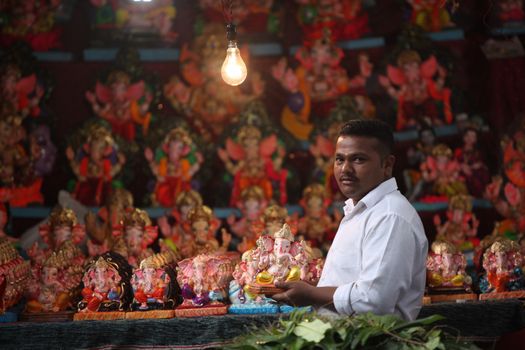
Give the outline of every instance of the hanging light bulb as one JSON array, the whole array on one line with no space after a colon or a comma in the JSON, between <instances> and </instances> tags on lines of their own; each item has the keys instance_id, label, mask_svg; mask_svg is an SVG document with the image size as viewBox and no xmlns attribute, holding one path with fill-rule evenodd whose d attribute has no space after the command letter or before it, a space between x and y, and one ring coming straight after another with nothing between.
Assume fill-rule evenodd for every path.
<instances>
[{"instance_id":1,"label":"hanging light bulb","mask_svg":"<svg viewBox=\"0 0 525 350\"><path fill-rule=\"evenodd\" d=\"M240 85L246 79L247 73L247 69L245 64L241 56L235 39L236 35L236 31L234 23L230 23L226 26L227 30L228 45L226 57L222 65L221 71L221 75L224 81L228 84L234 86Z\"/></svg>"}]
</instances>

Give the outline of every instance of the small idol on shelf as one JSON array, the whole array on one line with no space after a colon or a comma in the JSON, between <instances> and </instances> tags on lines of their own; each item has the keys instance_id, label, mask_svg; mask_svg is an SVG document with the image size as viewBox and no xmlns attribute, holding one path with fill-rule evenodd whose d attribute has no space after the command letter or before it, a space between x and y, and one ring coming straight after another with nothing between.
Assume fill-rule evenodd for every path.
<instances>
[{"instance_id":1,"label":"small idol on shelf","mask_svg":"<svg viewBox=\"0 0 525 350\"><path fill-rule=\"evenodd\" d=\"M221 232L222 236L222 244L219 243L215 236L220 225L220 221L216 219L211 209L204 205L200 205L191 209L188 214L188 219L190 223L191 231L191 238L183 242L180 251L182 257L187 258L202 254L223 253L227 251L231 239L231 235L223 229Z\"/></svg>"},{"instance_id":2,"label":"small idol on shelf","mask_svg":"<svg viewBox=\"0 0 525 350\"><path fill-rule=\"evenodd\" d=\"M349 87L348 94L352 96L352 100L356 106L356 110L365 118L374 118L376 115L376 107L371 98L372 89L370 87L375 77L373 71L374 66L370 59L369 55L366 53L359 53L357 57L359 70L357 74L351 77L348 83Z\"/></svg>"},{"instance_id":3,"label":"small idol on shelf","mask_svg":"<svg viewBox=\"0 0 525 350\"><path fill-rule=\"evenodd\" d=\"M266 201L276 199L282 206L287 202L286 181L288 170L281 168L285 154L285 150L283 146L279 144L276 134L263 138L261 131L257 127L250 125L245 125L240 128L236 136L236 141L232 141L229 137L226 141L226 148L218 148L218 155L225 165L227 171L234 177L230 205L235 206L240 200L242 191L249 186L258 186L263 190Z\"/></svg>"},{"instance_id":4,"label":"small idol on shelf","mask_svg":"<svg viewBox=\"0 0 525 350\"><path fill-rule=\"evenodd\" d=\"M418 141L415 147L410 146L406 153L408 167L403 171L403 175L406 188L407 197L411 201L415 200L414 196L421 192L422 188L421 187L424 183L420 169L422 163L424 163L428 157L432 155L432 151L435 145L436 136L433 128L429 127L425 127L418 131Z\"/></svg>"},{"instance_id":5,"label":"small idol on shelf","mask_svg":"<svg viewBox=\"0 0 525 350\"><path fill-rule=\"evenodd\" d=\"M525 23L525 15L524 6L523 0L499 0L495 2L497 6L496 15L499 23L505 27L522 27Z\"/></svg>"},{"instance_id":6,"label":"small idol on shelf","mask_svg":"<svg viewBox=\"0 0 525 350\"><path fill-rule=\"evenodd\" d=\"M91 212L87 213L84 218L87 233L89 237L87 244L89 256L96 256L112 249L114 242L113 229L122 224L125 214L134 210L133 201L133 196L130 192L122 188L116 188L107 198L105 206L100 209L96 215Z\"/></svg>"},{"instance_id":7,"label":"small idol on shelf","mask_svg":"<svg viewBox=\"0 0 525 350\"><path fill-rule=\"evenodd\" d=\"M327 27L324 29L333 31L337 40L346 40L357 39L361 37L369 31L368 24L368 15L363 9L363 5L367 1L357 0L295 0L299 4L298 19L301 26L306 37L314 36L322 27Z\"/></svg>"},{"instance_id":8,"label":"small idol on shelf","mask_svg":"<svg viewBox=\"0 0 525 350\"><path fill-rule=\"evenodd\" d=\"M224 53L227 49L226 42L223 38L224 34L224 26L212 23L204 26L202 30L202 34L195 39L191 51L185 44L182 48L179 59L181 76L175 75L164 86L164 95L175 109L183 115L205 140L213 140L223 132L225 128L234 120L247 104L259 98L264 93L265 85L259 74L252 69L250 76L243 86L250 85L249 89L242 89L238 86L226 85L221 77L220 68L224 60ZM248 61L248 51L241 47L241 55L244 60Z\"/></svg>"},{"instance_id":9,"label":"small idol on shelf","mask_svg":"<svg viewBox=\"0 0 525 350\"><path fill-rule=\"evenodd\" d=\"M128 141L134 141L136 136L135 124L141 125L143 134L147 134L151 117L149 110L153 97L152 92L148 90L144 81L142 80L133 83L130 74L120 70L114 70L109 75L106 83L97 82L95 92L89 91L86 92L86 98L92 106L93 111L96 115L110 123L114 134L119 136Z\"/></svg>"},{"instance_id":10,"label":"small idol on shelf","mask_svg":"<svg viewBox=\"0 0 525 350\"><path fill-rule=\"evenodd\" d=\"M201 254L194 257L182 260L178 263L177 274L177 279L182 291L183 303L174 311L178 317L188 317L225 314L227 311L227 291L229 283L232 279L232 275L236 259L234 255Z\"/></svg>"},{"instance_id":11,"label":"small idol on shelf","mask_svg":"<svg viewBox=\"0 0 525 350\"><path fill-rule=\"evenodd\" d=\"M427 288L432 302L459 300L473 300L478 299L476 295L472 293L472 279L465 271L467 263L464 255L452 244L448 242L436 240L432 245L427 260Z\"/></svg>"},{"instance_id":12,"label":"small idol on shelf","mask_svg":"<svg viewBox=\"0 0 525 350\"><path fill-rule=\"evenodd\" d=\"M278 310L269 297L278 291L273 284L278 281L296 281L301 280L315 284L319 279L323 263L321 259L313 259L311 249L304 241L294 241L294 237L288 225L284 224L273 236L261 235L257 242L257 247L244 253L241 262L235 267L234 280L230 283L229 296L233 305L229 307L231 313L259 313L274 312Z\"/></svg>"},{"instance_id":13,"label":"small idol on shelf","mask_svg":"<svg viewBox=\"0 0 525 350\"><path fill-rule=\"evenodd\" d=\"M157 225L153 227L147 211L135 208L124 214L121 226L114 227L113 234L115 238L115 242L111 250L116 252L126 258L129 264L133 267L138 267L142 260L154 254L153 250L149 246L154 242L158 235Z\"/></svg>"},{"instance_id":14,"label":"small idol on shelf","mask_svg":"<svg viewBox=\"0 0 525 350\"><path fill-rule=\"evenodd\" d=\"M460 163L461 171L461 175L465 178L467 187L470 194L475 197L482 197L484 191L487 185L490 181L490 174L478 144L478 132L476 128L472 127L469 127L463 130L463 146L455 150L455 159Z\"/></svg>"},{"instance_id":15,"label":"small idol on shelf","mask_svg":"<svg viewBox=\"0 0 525 350\"><path fill-rule=\"evenodd\" d=\"M169 318L174 316L174 308L182 302L181 292L176 279L176 257L170 252L166 252L153 255L141 261L139 268L134 270L131 280L134 295L131 307L131 311L151 311L146 313L135 314L132 318ZM128 313L127 318L131 317Z\"/></svg>"},{"instance_id":16,"label":"small idol on shelf","mask_svg":"<svg viewBox=\"0 0 525 350\"><path fill-rule=\"evenodd\" d=\"M36 51L47 51L61 46L60 38L62 33L62 28L57 26L57 18L62 17L63 20L65 13L61 13L64 7L69 7L64 0L42 1L31 0L22 2L6 2L2 3L2 14L4 19L0 36L0 42L4 48L11 47L15 42L24 41L30 44L31 48Z\"/></svg>"},{"instance_id":17,"label":"small idol on shelf","mask_svg":"<svg viewBox=\"0 0 525 350\"><path fill-rule=\"evenodd\" d=\"M177 197L181 192L190 190L192 186L191 181L194 176L199 170L203 159L202 154L198 152L195 144L186 130L180 127L177 127L168 132L163 141L154 154L152 149L146 148L144 154L149 163L151 169L157 180L153 197L153 204L165 207L173 207Z\"/></svg>"},{"instance_id":18,"label":"small idol on shelf","mask_svg":"<svg viewBox=\"0 0 525 350\"><path fill-rule=\"evenodd\" d=\"M31 270L30 263L22 258L9 240L3 237L0 237L0 322L2 322L2 315L5 311L18 303L21 299L31 279Z\"/></svg>"},{"instance_id":19,"label":"small idol on shelf","mask_svg":"<svg viewBox=\"0 0 525 350\"><path fill-rule=\"evenodd\" d=\"M520 126L512 130L512 135L507 135L502 138L501 145L503 156L503 163L500 175L494 176L491 183L485 188L485 197L491 201L496 211L506 219L499 225L500 232L509 231L516 233L521 232L525 232L525 201L522 199L525 198L525 134L523 121L520 121Z\"/></svg>"},{"instance_id":20,"label":"small idol on shelf","mask_svg":"<svg viewBox=\"0 0 525 350\"><path fill-rule=\"evenodd\" d=\"M483 265L484 273L480 279L479 286L481 293L480 300L489 299L516 298L525 298L525 279L522 268L523 264L523 257L520 251L520 247L516 242L503 238L499 238L483 253Z\"/></svg>"},{"instance_id":21,"label":"small idol on shelf","mask_svg":"<svg viewBox=\"0 0 525 350\"><path fill-rule=\"evenodd\" d=\"M159 239L159 245L162 252L171 250L176 253L183 244L183 242L189 242L192 238L192 232L191 223L188 218L188 214L194 207L201 206L203 203L201 195L197 192L193 190L180 192L175 201L175 206L168 215L158 218L157 223L162 234L164 237ZM217 221L214 226L219 227L220 223Z\"/></svg>"},{"instance_id":22,"label":"small idol on shelf","mask_svg":"<svg viewBox=\"0 0 525 350\"><path fill-rule=\"evenodd\" d=\"M37 117L41 114L40 103L45 92L43 87L39 84L35 72L23 77L21 69L17 64L11 63L0 66L0 99L2 102L0 105L0 119L13 115L18 115L23 119L29 116L33 117Z\"/></svg>"},{"instance_id":23,"label":"small idol on shelf","mask_svg":"<svg viewBox=\"0 0 525 350\"><path fill-rule=\"evenodd\" d=\"M407 0L408 3L412 8L410 19L412 23L419 26L429 32L436 32L456 25L452 22L450 11L441 0Z\"/></svg>"},{"instance_id":24,"label":"small idol on shelf","mask_svg":"<svg viewBox=\"0 0 525 350\"><path fill-rule=\"evenodd\" d=\"M431 155L426 158L425 162L421 164L422 178L424 182L423 187L423 193L427 195L421 199L429 202L436 201L445 201L449 198L455 195L468 193L464 178L460 175L460 164L453 158L452 151L446 144L438 144L433 149Z\"/></svg>"},{"instance_id":25,"label":"small idol on shelf","mask_svg":"<svg viewBox=\"0 0 525 350\"><path fill-rule=\"evenodd\" d=\"M83 284L83 288L81 292L83 298L78 304L78 312L74 315L74 320L103 319L124 319L125 315L133 296L130 282L132 269L124 257L114 252L107 252L103 254L92 258L86 263L82 280Z\"/></svg>"},{"instance_id":26,"label":"small idol on shelf","mask_svg":"<svg viewBox=\"0 0 525 350\"><path fill-rule=\"evenodd\" d=\"M311 121L311 115L312 103L320 104L334 101L349 90L349 79L346 71L341 65L341 61L344 56L343 50L336 46L330 30L320 30L315 38L299 49L295 55L301 65L293 71L287 64L286 58L282 58L272 69L272 75L289 93L288 101L281 115L281 122L284 128L292 134L297 140L308 140L309 135L313 128Z\"/></svg>"},{"instance_id":27,"label":"small idol on shelf","mask_svg":"<svg viewBox=\"0 0 525 350\"><path fill-rule=\"evenodd\" d=\"M71 147L66 148L66 154L73 172L77 178L77 182L74 189L73 197L84 205L91 206L99 206L105 203L107 196L112 192L112 181L117 174L121 171L125 162L125 158L124 154L118 151L117 145L108 129L101 125L93 125L87 128L85 142L80 149L76 151Z\"/></svg>"},{"instance_id":28,"label":"small idol on shelf","mask_svg":"<svg viewBox=\"0 0 525 350\"><path fill-rule=\"evenodd\" d=\"M304 216L298 219L297 233L312 246L317 256L322 256L323 252L327 252L337 229L337 225L341 218L340 211L334 210L335 221L328 213L328 208L330 204L330 200L326 196L325 188L320 184L312 184L303 189L303 196L300 203L304 211Z\"/></svg>"},{"instance_id":29,"label":"small idol on shelf","mask_svg":"<svg viewBox=\"0 0 525 350\"><path fill-rule=\"evenodd\" d=\"M45 261L41 269L39 279L36 283L32 283L27 290L28 294L25 312L26 313L25 320L31 320L31 314L38 313L56 313L70 310L74 307L73 302L79 295L79 288L83 274L83 267L79 264L75 264L71 258L77 254L75 246L70 245L65 248L51 254ZM52 316L47 318L51 320Z\"/></svg>"},{"instance_id":30,"label":"small idol on shelf","mask_svg":"<svg viewBox=\"0 0 525 350\"><path fill-rule=\"evenodd\" d=\"M31 204L43 204L44 198L40 191L43 179L42 176L48 173L53 166L54 160L54 146L48 138L47 143L41 147L36 144L36 135L47 127L41 126L35 129L29 139L29 149L25 147L27 140L27 135L20 116L11 115L0 120L0 165L0 192L5 194L5 201L9 201L10 205L14 207L22 207ZM43 157L44 152L49 152L49 157ZM44 164L42 161L50 162Z\"/></svg>"},{"instance_id":31,"label":"small idol on shelf","mask_svg":"<svg viewBox=\"0 0 525 350\"><path fill-rule=\"evenodd\" d=\"M234 215L229 216L227 220L228 223L232 232L241 242L237 244L237 250L242 253L255 247L257 238L257 234L254 228L263 225L262 219L267 203L262 189L257 186L251 186L244 189L241 193L241 199L237 206L240 211L242 216L240 219L236 220Z\"/></svg>"},{"instance_id":32,"label":"small idol on shelf","mask_svg":"<svg viewBox=\"0 0 525 350\"><path fill-rule=\"evenodd\" d=\"M450 102L451 96L451 88L445 87L446 69L440 65L435 57L431 56L423 61L419 53L413 50L404 50L397 58L397 66L387 65L387 76L380 76L379 81L391 97L398 102L397 113L396 130L400 130L425 126L433 126L453 123L453 116ZM438 104L443 106L442 112L438 109Z\"/></svg>"},{"instance_id":33,"label":"small idol on shelf","mask_svg":"<svg viewBox=\"0 0 525 350\"><path fill-rule=\"evenodd\" d=\"M34 278L38 281L44 262L54 253L67 256L69 260L69 264L82 266L85 260L85 256L78 246L85 239L85 230L84 226L79 224L76 215L73 210L56 206L52 211L46 224L39 226L39 234L47 247L40 247L37 241L27 252L31 260L32 264ZM66 253L59 253L62 251Z\"/></svg>"},{"instance_id":34,"label":"small idol on shelf","mask_svg":"<svg viewBox=\"0 0 525 350\"><path fill-rule=\"evenodd\" d=\"M434 223L436 227L437 234L436 239L448 242L455 246L458 251L465 252L472 252L474 248L478 245L480 241L477 234L479 223L475 215L472 211L472 198L467 195L456 195L450 198L448 209L446 214L447 218L446 222L442 223L439 214L434 215Z\"/></svg>"}]
</instances>

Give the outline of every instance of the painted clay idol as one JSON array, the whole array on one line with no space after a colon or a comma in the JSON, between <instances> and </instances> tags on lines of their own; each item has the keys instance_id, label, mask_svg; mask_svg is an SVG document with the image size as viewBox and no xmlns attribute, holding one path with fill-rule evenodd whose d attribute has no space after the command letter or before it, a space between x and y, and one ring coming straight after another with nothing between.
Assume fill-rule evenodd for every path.
<instances>
[{"instance_id":1,"label":"painted clay idol","mask_svg":"<svg viewBox=\"0 0 525 350\"><path fill-rule=\"evenodd\" d=\"M301 280L316 284L319 278L323 262L319 259L312 259L311 248L303 241L294 242L294 238L289 226L285 223L273 236L261 235L257 242L257 247L244 253L241 261L235 268L234 279L230 284L229 295L233 305L229 308L231 313L257 313L276 312L279 308L268 298L277 291L273 284L278 281L294 281Z\"/></svg>"},{"instance_id":2,"label":"painted clay idol","mask_svg":"<svg viewBox=\"0 0 525 350\"><path fill-rule=\"evenodd\" d=\"M446 69L442 67L433 55L423 60L418 52L413 50L404 50L397 56L397 66L387 65L387 76L382 76L378 79L390 96L397 101L397 115L396 130L448 124L452 123L453 117L450 101L451 97L451 90L445 86ZM441 112L438 107L441 103L443 107Z\"/></svg>"},{"instance_id":3,"label":"painted clay idol","mask_svg":"<svg viewBox=\"0 0 525 350\"><path fill-rule=\"evenodd\" d=\"M324 185L319 184L311 184L304 189L302 198L300 203L304 211L304 216L298 219L297 232L308 242L311 247L316 248L319 256L322 255L321 251L328 251L331 239L335 234L339 220L333 220L330 216L327 211L330 204L330 199L326 198Z\"/></svg>"},{"instance_id":4,"label":"painted clay idol","mask_svg":"<svg viewBox=\"0 0 525 350\"><path fill-rule=\"evenodd\" d=\"M435 241L431 247L431 251L427 259L427 285L432 302L452 300L457 300L476 299L476 295L471 293L472 278L467 274L465 270L467 262L465 256L450 243L442 241Z\"/></svg>"},{"instance_id":5,"label":"painted clay idol","mask_svg":"<svg viewBox=\"0 0 525 350\"><path fill-rule=\"evenodd\" d=\"M142 260L154 254L153 250L149 246L154 242L158 235L157 226L153 226L147 212L137 208L125 213L121 226L114 227L113 232L115 239L115 243L112 250L127 258L128 263L133 267L137 267Z\"/></svg>"},{"instance_id":6,"label":"painted clay idol","mask_svg":"<svg viewBox=\"0 0 525 350\"><path fill-rule=\"evenodd\" d=\"M85 132L85 139L81 148L76 151L71 147L66 148L66 155L69 161L71 168L77 179L73 194L74 198L83 204L89 206L99 206L105 203L107 196L112 192L112 181L117 174L121 171L125 162L125 158L124 154L118 151L117 145L108 129L101 125L90 125Z\"/></svg>"},{"instance_id":7,"label":"painted clay idol","mask_svg":"<svg viewBox=\"0 0 525 350\"><path fill-rule=\"evenodd\" d=\"M95 319L121 319L125 318L125 312L128 308L132 298L132 291L130 283L131 273L132 275L131 267L127 262L125 258L118 254L113 252L107 252L91 259L86 263L83 278L82 300L78 304L78 311L75 315L74 320Z\"/></svg>"},{"instance_id":8,"label":"painted clay idol","mask_svg":"<svg viewBox=\"0 0 525 350\"><path fill-rule=\"evenodd\" d=\"M262 217L267 204L263 191L259 186L251 186L244 189L241 193L241 199L237 206L241 212L242 217L240 219L236 220L233 214L227 220L232 232L241 242L237 244L237 250L242 253L255 247L256 240L258 235L255 228L264 225Z\"/></svg>"},{"instance_id":9,"label":"painted clay idol","mask_svg":"<svg viewBox=\"0 0 525 350\"><path fill-rule=\"evenodd\" d=\"M177 308L175 315L185 317L200 316L221 314L225 314L227 310L226 306L228 285L231 280L235 262L232 256L224 255L202 254L194 257L180 261L178 265L178 269L177 280L182 289L182 295L184 299L182 305Z\"/></svg>"},{"instance_id":10,"label":"painted clay idol","mask_svg":"<svg viewBox=\"0 0 525 350\"><path fill-rule=\"evenodd\" d=\"M463 132L463 146L455 150L454 155L456 160L460 163L461 169L461 175L465 178L467 187L470 194L475 197L482 197L484 191L487 185L490 181L490 174L482 153L478 143L478 130L473 127L467 127Z\"/></svg>"},{"instance_id":11,"label":"painted clay idol","mask_svg":"<svg viewBox=\"0 0 525 350\"><path fill-rule=\"evenodd\" d=\"M86 98L91 105L94 113L111 124L113 133L128 141L135 140L136 133L135 124L141 125L143 134L147 134L151 117L149 110L150 104L153 98L151 91L148 90L144 81L140 80L136 82L132 82L130 74L120 70L116 70L110 73L105 83L97 82L94 92L90 91L86 91Z\"/></svg>"},{"instance_id":12,"label":"painted clay idol","mask_svg":"<svg viewBox=\"0 0 525 350\"><path fill-rule=\"evenodd\" d=\"M485 271L484 275L480 278L479 284L480 290L483 294L480 295L480 300L496 298L496 299L505 298L521 298L525 297L525 280L522 269L523 263L523 257L520 251L520 246L515 242L504 238L500 238L493 243L483 254L483 268Z\"/></svg>"},{"instance_id":13,"label":"painted clay idol","mask_svg":"<svg viewBox=\"0 0 525 350\"><path fill-rule=\"evenodd\" d=\"M157 181L154 192L154 196L153 203L165 207L173 207L177 197L181 192L190 190L192 177L199 171L203 159L202 155L197 149L195 144L186 130L179 127L168 132L163 141L154 154L150 148L146 148L144 153L146 158L150 165L151 170L156 177Z\"/></svg>"},{"instance_id":14,"label":"painted clay idol","mask_svg":"<svg viewBox=\"0 0 525 350\"><path fill-rule=\"evenodd\" d=\"M218 149L218 155L225 165L227 171L234 177L230 205L233 206L239 202L242 190L250 186L257 186L262 189L266 200L276 199L280 204L284 205L287 201L286 184L287 170L282 168L282 164L285 154L285 150L283 146L279 144L276 134L264 137L259 129L254 126L246 125L239 129L235 141L229 138L226 141L226 147Z\"/></svg>"},{"instance_id":15,"label":"painted clay idol","mask_svg":"<svg viewBox=\"0 0 525 350\"><path fill-rule=\"evenodd\" d=\"M178 254L180 247L182 247L184 242L190 242L192 239L192 232L191 223L188 217L189 212L195 207L203 205L201 194L193 190L180 192L175 201L175 206L168 215L158 218L157 222L163 237L159 239L159 245L162 252L167 251L171 251Z\"/></svg>"},{"instance_id":16,"label":"painted clay idol","mask_svg":"<svg viewBox=\"0 0 525 350\"><path fill-rule=\"evenodd\" d=\"M131 311L153 311L151 312L141 312L142 315L136 315L132 318L164 318L173 317L174 313L173 309L181 302L180 290L176 278L176 263L175 256L169 252L153 255L141 261L139 268L134 270L131 280L134 295L131 307Z\"/></svg>"}]
</instances>

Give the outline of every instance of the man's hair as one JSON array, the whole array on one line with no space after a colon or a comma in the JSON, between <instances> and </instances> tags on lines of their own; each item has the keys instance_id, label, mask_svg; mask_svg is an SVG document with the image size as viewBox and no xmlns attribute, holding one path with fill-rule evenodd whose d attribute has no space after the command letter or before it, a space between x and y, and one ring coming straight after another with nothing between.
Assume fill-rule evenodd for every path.
<instances>
[{"instance_id":1,"label":"man's hair","mask_svg":"<svg viewBox=\"0 0 525 350\"><path fill-rule=\"evenodd\" d=\"M381 146L379 152L384 156L392 154L394 147L394 138L392 130L389 125L382 121L375 119L356 119L350 121L343 125L339 133L339 136L354 136L374 138L378 141Z\"/></svg>"}]
</instances>

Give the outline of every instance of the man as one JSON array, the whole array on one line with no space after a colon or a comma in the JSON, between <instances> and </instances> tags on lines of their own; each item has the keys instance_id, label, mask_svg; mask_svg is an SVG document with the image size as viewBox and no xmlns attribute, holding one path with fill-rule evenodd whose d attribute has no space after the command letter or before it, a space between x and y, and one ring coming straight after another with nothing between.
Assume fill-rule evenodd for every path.
<instances>
[{"instance_id":1,"label":"man","mask_svg":"<svg viewBox=\"0 0 525 350\"><path fill-rule=\"evenodd\" d=\"M393 148L393 135L388 125L376 120L355 120L343 125L337 141L334 168L334 174L341 192L349 199L345 202L344 215L327 257L324 269L317 287L301 282L285 282L276 284L283 292L272 296L277 300L296 305L310 305L329 308L343 314L372 312L376 314L396 314L407 320L415 319L419 313L424 293L428 244L421 221L416 211L407 200L397 189L396 181L392 174L395 158L392 154Z\"/></svg>"}]
</instances>

